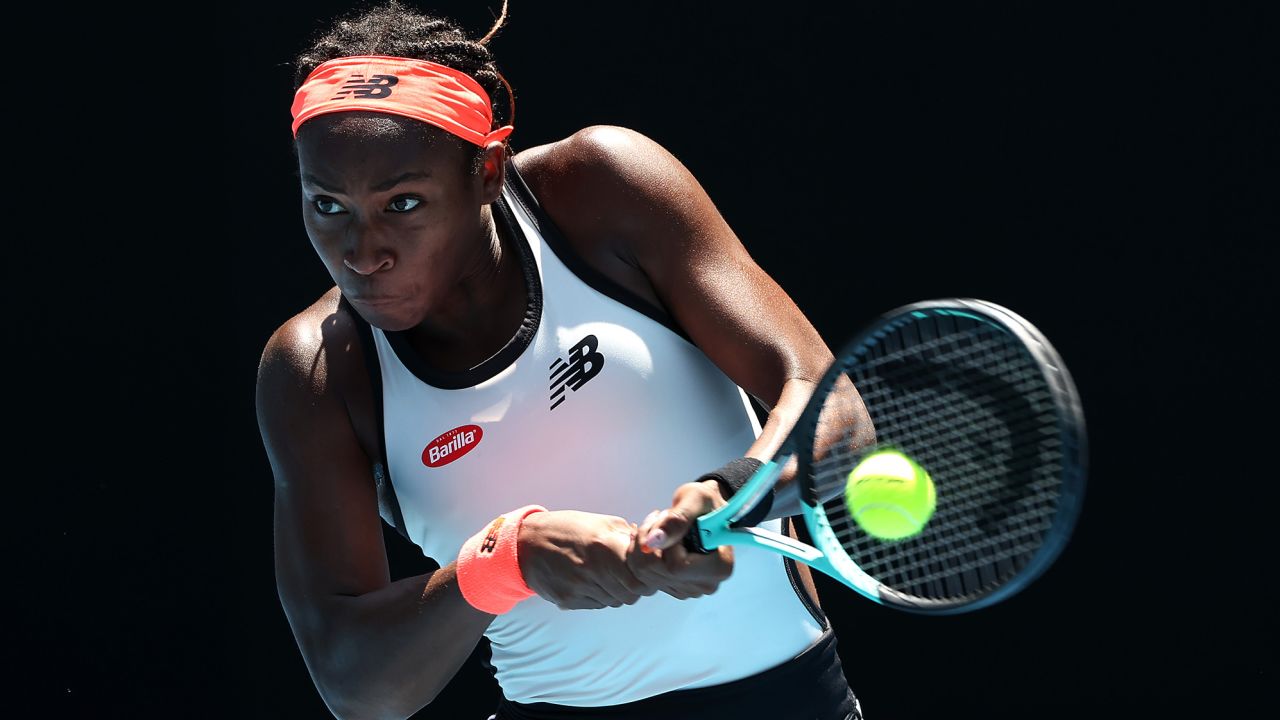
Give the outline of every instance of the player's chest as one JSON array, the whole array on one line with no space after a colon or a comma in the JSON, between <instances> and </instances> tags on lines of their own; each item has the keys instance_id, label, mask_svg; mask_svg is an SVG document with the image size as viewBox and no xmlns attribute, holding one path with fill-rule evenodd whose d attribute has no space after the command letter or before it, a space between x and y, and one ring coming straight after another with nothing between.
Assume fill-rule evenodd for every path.
<instances>
[{"instance_id":1,"label":"player's chest","mask_svg":"<svg viewBox=\"0 0 1280 720\"><path fill-rule=\"evenodd\" d=\"M486 457L500 463L512 455L527 453L545 455L551 445L568 446L599 439L622 436L661 413L671 403L673 388L657 370L683 374L690 358L678 357L687 353L687 343L602 318L575 322L558 316L549 308L540 328L527 349L513 363L471 388L445 389L428 385L393 362L383 369L384 430L389 449L393 445L400 460L408 453L418 456L421 471L439 470L458 463L472 468Z\"/></svg>"}]
</instances>

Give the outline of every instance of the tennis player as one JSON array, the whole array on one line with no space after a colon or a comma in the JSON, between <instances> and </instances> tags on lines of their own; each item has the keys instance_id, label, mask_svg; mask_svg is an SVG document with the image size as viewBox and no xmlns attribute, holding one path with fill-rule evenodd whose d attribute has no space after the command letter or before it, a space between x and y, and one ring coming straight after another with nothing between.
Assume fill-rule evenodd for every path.
<instances>
[{"instance_id":1,"label":"tennis player","mask_svg":"<svg viewBox=\"0 0 1280 720\"><path fill-rule=\"evenodd\" d=\"M793 302L752 260L695 178L667 151L640 133L613 126L590 126L560 141L513 152L512 97L486 46L507 11L484 38L473 42L455 25L392 1L338 22L296 59L297 87L292 109L304 228L336 285L272 334L261 357L256 412L275 479L275 552L279 596L311 676L328 707L339 718L406 718L431 703L485 636L502 699L492 718L749 718L845 720L861 716L807 568L751 547L690 554L680 543L690 519L720 506L780 444L833 355ZM441 564L439 571L391 580L379 517ZM795 535L788 520L772 520L761 526ZM761 428L748 396L769 412Z\"/></svg>"}]
</instances>

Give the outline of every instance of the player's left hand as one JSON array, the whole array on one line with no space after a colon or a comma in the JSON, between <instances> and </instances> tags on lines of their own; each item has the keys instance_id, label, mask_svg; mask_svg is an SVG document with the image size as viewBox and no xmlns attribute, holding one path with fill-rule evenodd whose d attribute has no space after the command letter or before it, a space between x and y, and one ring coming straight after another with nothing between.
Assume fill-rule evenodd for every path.
<instances>
[{"instance_id":1,"label":"player's left hand","mask_svg":"<svg viewBox=\"0 0 1280 720\"><path fill-rule=\"evenodd\" d=\"M688 599L712 593L732 574L733 552L730 546L721 546L709 554L691 553L683 546L683 538L692 525L693 519L724 505L725 501L715 480L687 483L677 488L670 508L653 512L640 524L628 556L628 565L637 578L678 599Z\"/></svg>"}]
</instances>

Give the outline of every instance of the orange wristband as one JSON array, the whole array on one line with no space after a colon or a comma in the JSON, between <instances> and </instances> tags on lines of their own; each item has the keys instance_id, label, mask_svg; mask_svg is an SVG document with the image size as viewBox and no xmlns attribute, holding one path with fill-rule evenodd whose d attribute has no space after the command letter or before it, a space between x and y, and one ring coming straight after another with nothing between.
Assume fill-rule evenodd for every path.
<instances>
[{"instance_id":1,"label":"orange wristband","mask_svg":"<svg viewBox=\"0 0 1280 720\"><path fill-rule=\"evenodd\" d=\"M535 594L525 582L518 563L517 552L517 541L519 529L525 517L547 509L539 505L529 505L500 516L464 543L456 560L456 573L460 590L465 600L478 610L498 616L509 611L519 602Z\"/></svg>"}]
</instances>

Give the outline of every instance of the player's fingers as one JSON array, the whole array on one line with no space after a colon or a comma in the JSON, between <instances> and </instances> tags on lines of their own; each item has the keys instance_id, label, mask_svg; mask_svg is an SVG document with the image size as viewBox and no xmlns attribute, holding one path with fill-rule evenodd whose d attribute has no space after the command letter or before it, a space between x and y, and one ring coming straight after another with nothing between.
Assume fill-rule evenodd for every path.
<instances>
[{"instance_id":1,"label":"player's fingers","mask_svg":"<svg viewBox=\"0 0 1280 720\"><path fill-rule=\"evenodd\" d=\"M646 579L637 574L629 564L617 571L614 592L622 597L633 597L629 603L634 602L641 596L649 596L655 593L659 587L650 579Z\"/></svg>"},{"instance_id":2,"label":"player's fingers","mask_svg":"<svg viewBox=\"0 0 1280 720\"><path fill-rule=\"evenodd\" d=\"M691 526L691 518L696 517L699 507L685 507L678 506L661 511L653 521L648 532L643 535L645 546L652 550L666 550L674 546L680 546L682 539Z\"/></svg>"},{"instance_id":3,"label":"player's fingers","mask_svg":"<svg viewBox=\"0 0 1280 720\"><path fill-rule=\"evenodd\" d=\"M600 609L606 606L595 601L591 601L584 598L576 598L571 601L558 605L558 609L563 611L578 610Z\"/></svg>"},{"instance_id":4,"label":"player's fingers","mask_svg":"<svg viewBox=\"0 0 1280 720\"><path fill-rule=\"evenodd\" d=\"M688 569L691 563L691 553L681 544L677 543L671 547L664 549L661 556L662 562L673 575L677 575L682 573Z\"/></svg>"},{"instance_id":5,"label":"player's fingers","mask_svg":"<svg viewBox=\"0 0 1280 720\"><path fill-rule=\"evenodd\" d=\"M593 582L591 585L579 584L573 593L556 604L561 610L588 609L599 609L605 607L616 607L621 605L608 591Z\"/></svg>"},{"instance_id":6,"label":"player's fingers","mask_svg":"<svg viewBox=\"0 0 1280 720\"><path fill-rule=\"evenodd\" d=\"M657 590L637 576L632 567L631 558L635 553L634 548L638 545L638 541L633 535L631 547L627 549L623 562L614 561L608 564L606 568L608 575L600 578L601 585L621 604L630 605L638 601L640 597L653 594Z\"/></svg>"},{"instance_id":7,"label":"player's fingers","mask_svg":"<svg viewBox=\"0 0 1280 720\"><path fill-rule=\"evenodd\" d=\"M715 591L721 583L731 575L733 566L733 552L731 547L723 546L709 554L691 553L679 545L663 551L664 565L672 578L671 584L681 584L688 591L698 591L705 595Z\"/></svg>"},{"instance_id":8,"label":"player's fingers","mask_svg":"<svg viewBox=\"0 0 1280 720\"><path fill-rule=\"evenodd\" d=\"M655 527L655 523L663 511L654 509L638 524L638 535L640 542L640 548L642 552L650 553L655 551L644 542L646 541Z\"/></svg>"},{"instance_id":9,"label":"player's fingers","mask_svg":"<svg viewBox=\"0 0 1280 720\"><path fill-rule=\"evenodd\" d=\"M631 567L630 559L638 545L638 527L633 524L624 522L615 529L619 532L617 539L609 542L607 550L602 550L593 563L596 571L593 575L594 581L606 595L603 599L606 605L613 607L632 604L638 601L639 597L653 592L645 581L635 575Z\"/></svg>"},{"instance_id":10,"label":"player's fingers","mask_svg":"<svg viewBox=\"0 0 1280 720\"><path fill-rule=\"evenodd\" d=\"M632 543L626 555L626 565L637 585L629 586L640 594L646 596L652 595L664 587L670 580L670 574L663 563L660 555L642 545L640 541L640 536L638 532L632 539Z\"/></svg>"},{"instance_id":11,"label":"player's fingers","mask_svg":"<svg viewBox=\"0 0 1280 720\"><path fill-rule=\"evenodd\" d=\"M721 581L728 578L732 573L734 565L734 552L732 547L728 545L717 547L714 555L720 561L713 566L720 572L719 579Z\"/></svg>"},{"instance_id":12,"label":"player's fingers","mask_svg":"<svg viewBox=\"0 0 1280 720\"><path fill-rule=\"evenodd\" d=\"M609 593L609 599L606 604L611 607L619 607L625 605L630 605L637 602L643 594L632 589L620 578L611 578L602 584L603 589Z\"/></svg>"},{"instance_id":13,"label":"player's fingers","mask_svg":"<svg viewBox=\"0 0 1280 720\"><path fill-rule=\"evenodd\" d=\"M713 483L695 481L683 484L675 490L671 507L661 512L649 523L642 523L641 528L645 545L654 550L663 550L682 543L683 539L693 526L696 519L715 509L718 503L723 505L723 500ZM646 532L645 524L651 525Z\"/></svg>"}]
</instances>

